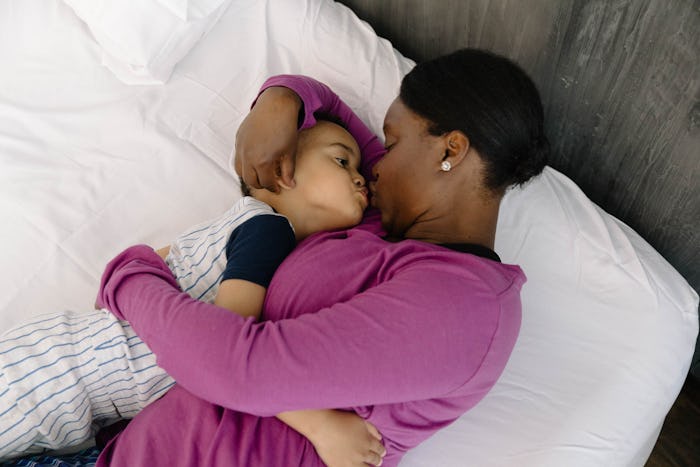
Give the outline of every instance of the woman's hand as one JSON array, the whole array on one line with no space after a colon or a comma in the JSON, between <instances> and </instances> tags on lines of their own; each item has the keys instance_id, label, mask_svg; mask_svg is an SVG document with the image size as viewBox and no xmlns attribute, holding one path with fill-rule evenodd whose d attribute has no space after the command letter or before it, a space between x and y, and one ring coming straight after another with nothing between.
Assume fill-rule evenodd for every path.
<instances>
[{"instance_id":1,"label":"woman's hand","mask_svg":"<svg viewBox=\"0 0 700 467\"><path fill-rule=\"evenodd\" d=\"M364 467L368 464L374 466L380 466L387 451L381 443L381 435L374 425L366 421L354 413L335 410L327 410L324 421L315 432L309 434L308 438L325 464L329 467Z\"/></svg>"},{"instance_id":2,"label":"woman's hand","mask_svg":"<svg viewBox=\"0 0 700 467\"><path fill-rule=\"evenodd\" d=\"M102 275L95 307L99 309L106 308L120 320L127 320L117 304L116 296L120 289L121 285L129 281L132 276L155 276L170 284L170 286L179 290L179 286L174 276L166 264L156 253L152 248L146 245L136 245L128 248L111 260L107 265Z\"/></svg>"},{"instance_id":3,"label":"woman's hand","mask_svg":"<svg viewBox=\"0 0 700 467\"><path fill-rule=\"evenodd\" d=\"M287 186L294 186L294 173L298 128L298 117L303 102L293 90L283 87L270 87L261 93L251 111L242 122L236 135L235 152L235 170L250 187L257 188L265 188L273 192L279 191L279 180Z\"/></svg>"}]
</instances>

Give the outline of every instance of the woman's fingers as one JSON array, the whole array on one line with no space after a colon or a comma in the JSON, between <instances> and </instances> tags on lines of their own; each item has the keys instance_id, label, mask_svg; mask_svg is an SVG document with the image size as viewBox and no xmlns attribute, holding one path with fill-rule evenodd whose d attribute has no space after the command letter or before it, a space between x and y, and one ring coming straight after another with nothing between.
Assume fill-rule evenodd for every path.
<instances>
[{"instance_id":1,"label":"woman's fingers","mask_svg":"<svg viewBox=\"0 0 700 467\"><path fill-rule=\"evenodd\" d=\"M263 188L273 192L278 192L280 181L285 186L294 187L294 178L295 160L294 147L289 148L272 148L263 153L248 151L237 149L234 162L234 166L236 171L243 180L250 186L258 189Z\"/></svg>"},{"instance_id":2,"label":"woman's fingers","mask_svg":"<svg viewBox=\"0 0 700 467\"><path fill-rule=\"evenodd\" d=\"M276 193L279 189L277 181L279 170L274 167L280 164L274 157L252 156L248 153L237 151L235 158L235 169L238 174L250 187L258 189L263 188Z\"/></svg>"},{"instance_id":3,"label":"woman's fingers","mask_svg":"<svg viewBox=\"0 0 700 467\"><path fill-rule=\"evenodd\" d=\"M277 167L279 163L276 157L263 160L261 160L254 166L255 177L252 177L253 180L257 180L257 184L256 188L263 188L276 193L279 189L277 181L277 175L278 171Z\"/></svg>"}]
</instances>

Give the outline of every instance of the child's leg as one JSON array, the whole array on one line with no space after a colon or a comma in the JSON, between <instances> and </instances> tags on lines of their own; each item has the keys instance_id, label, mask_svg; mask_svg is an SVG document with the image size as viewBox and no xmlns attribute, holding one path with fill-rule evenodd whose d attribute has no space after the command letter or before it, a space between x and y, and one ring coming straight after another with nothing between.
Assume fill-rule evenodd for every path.
<instances>
[{"instance_id":1,"label":"child's leg","mask_svg":"<svg viewBox=\"0 0 700 467\"><path fill-rule=\"evenodd\" d=\"M36 321L9 331L0 338L0 459L17 456L27 452L71 446L90 438L98 427L121 418L132 417L149 403L162 395L173 383L172 379L155 364L155 357L126 322L117 321L111 314L103 311L95 311L87 313L64 313L42 317Z\"/></svg>"}]
</instances>

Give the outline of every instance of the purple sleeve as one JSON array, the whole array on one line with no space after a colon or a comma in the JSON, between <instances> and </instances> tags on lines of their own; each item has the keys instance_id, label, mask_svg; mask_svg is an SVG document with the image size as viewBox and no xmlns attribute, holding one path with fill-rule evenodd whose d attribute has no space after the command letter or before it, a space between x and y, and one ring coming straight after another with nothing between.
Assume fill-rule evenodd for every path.
<instances>
[{"instance_id":1,"label":"purple sleeve","mask_svg":"<svg viewBox=\"0 0 700 467\"><path fill-rule=\"evenodd\" d=\"M316 122L315 113L319 112L329 114L341 119L347 126L348 130L357 142L362 154L362 164L361 171L363 176L368 180L372 180L371 171L372 167L385 152L384 146L378 138L328 86L312 78L301 75L278 75L268 79L261 88L260 93L270 87L277 86L289 88L297 94L304 104L304 117L301 127L302 129L312 127Z\"/></svg>"},{"instance_id":2,"label":"purple sleeve","mask_svg":"<svg viewBox=\"0 0 700 467\"><path fill-rule=\"evenodd\" d=\"M343 303L292 319L258 323L209 304L196 301L178 290L164 263L150 247L138 246L127 249L109 264L102 279L98 303L129 322L158 358L158 363L186 389L199 397L224 407L266 417L283 411L308 408L345 407L404 402L443 396L457 389L477 370L498 325L498 313L486 312L493 303L476 306L474 313L484 317L478 327L463 326L464 310L448 312L455 307L451 301L462 299L453 295L466 287L439 264L409 268L396 274L389 280ZM425 309L446 310L436 316ZM462 351L467 341L474 352ZM460 371L445 371L445 368L460 368Z\"/></svg>"}]
</instances>

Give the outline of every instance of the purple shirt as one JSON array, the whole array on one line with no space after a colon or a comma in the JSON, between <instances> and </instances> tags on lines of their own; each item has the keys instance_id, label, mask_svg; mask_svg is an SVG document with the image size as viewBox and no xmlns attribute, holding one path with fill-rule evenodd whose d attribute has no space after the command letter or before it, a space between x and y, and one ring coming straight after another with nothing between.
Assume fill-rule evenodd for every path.
<instances>
[{"instance_id":1,"label":"purple shirt","mask_svg":"<svg viewBox=\"0 0 700 467\"><path fill-rule=\"evenodd\" d=\"M384 466L396 466L404 453L473 407L493 386L507 362L519 330L521 315L519 293L525 278L520 268L423 242L409 240L393 243L382 240L378 211L372 209L357 228L313 235L302 242L282 264L270 284L264 307L264 322L256 322L181 294L167 267L149 247L132 247L113 260L105 272L98 303L129 322L157 356L158 362L179 384L137 416L124 431L106 447L97 464L135 465L322 466L310 442L272 416L282 411L315 408L346 408L369 420L381 431L387 451ZM304 128L314 124L313 112L319 110L341 116L363 151L364 174L384 151L378 140L327 87L307 77L278 76L267 81L264 86L283 85L297 91L305 105Z\"/></svg>"}]
</instances>

